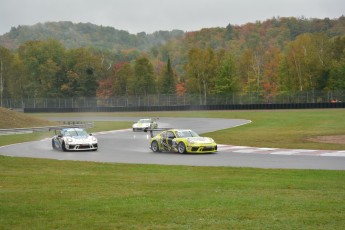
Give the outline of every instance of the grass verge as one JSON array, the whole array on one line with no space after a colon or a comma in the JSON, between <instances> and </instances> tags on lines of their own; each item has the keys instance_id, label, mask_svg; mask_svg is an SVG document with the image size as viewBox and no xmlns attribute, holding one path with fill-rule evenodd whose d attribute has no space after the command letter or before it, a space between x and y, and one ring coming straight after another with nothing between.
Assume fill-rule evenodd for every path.
<instances>
[{"instance_id":1,"label":"grass verge","mask_svg":"<svg viewBox=\"0 0 345 230\"><path fill-rule=\"evenodd\" d=\"M1 191L0 202L0 229L198 229L342 229L345 225L345 171L259 169L220 167L199 167L119 164L63 161L40 159L14 158L0 156Z\"/></svg>"}]
</instances>

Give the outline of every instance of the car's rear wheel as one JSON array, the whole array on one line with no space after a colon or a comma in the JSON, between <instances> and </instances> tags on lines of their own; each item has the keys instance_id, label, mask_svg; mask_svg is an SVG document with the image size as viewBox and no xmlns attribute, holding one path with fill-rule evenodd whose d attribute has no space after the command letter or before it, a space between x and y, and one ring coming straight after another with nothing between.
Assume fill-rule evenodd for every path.
<instances>
[{"instance_id":1,"label":"car's rear wheel","mask_svg":"<svg viewBox=\"0 0 345 230\"><path fill-rule=\"evenodd\" d=\"M178 145L178 152L182 154L185 153L186 153L186 147L184 143L182 142L181 141Z\"/></svg>"},{"instance_id":2,"label":"car's rear wheel","mask_svg":"<svg viewBox=\"0 0 345 230\"><path fill-rule=\"evenodd\" d=\"M151 146L151 150L154 152L160 152L159 146L157 141L152 141Z\"/></svg>"}]
</instances>

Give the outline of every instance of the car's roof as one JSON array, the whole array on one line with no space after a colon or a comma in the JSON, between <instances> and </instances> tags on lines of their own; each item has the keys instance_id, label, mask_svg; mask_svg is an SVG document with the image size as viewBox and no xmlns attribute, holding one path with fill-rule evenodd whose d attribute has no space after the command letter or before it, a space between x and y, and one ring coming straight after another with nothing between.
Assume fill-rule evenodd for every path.
<instances>
[{"instance_id":1,"label":"car's roof","mask_svg":"<svg viewBox=\"0 0 345 230\"><path fill-rule=\"evenodd\" d=\"M142 118L144 119L139 119L139 121L148 121L149 122L153 120L149 118Z\"/></svg>"},{"instance_id":2,"label":"car's roof","mask_svg":"<svg viewBox=\"0 0 345 230\"><path fill-rule=\"evenodd\" d=\"M193 131L190 129L168 129L170 130L166 130L169 131L181 132L186 131Z\"/></svg>"},{"instance_id":3,"label":"car's roof","mask_svg":"<svg viewBox=\"0 0 345 230\"><path fill-rule=\"evenodd\" d=\"M84 129L82 128L65 128L61 130L65 131L84 131Z\"/></svg>"}]
</instances>

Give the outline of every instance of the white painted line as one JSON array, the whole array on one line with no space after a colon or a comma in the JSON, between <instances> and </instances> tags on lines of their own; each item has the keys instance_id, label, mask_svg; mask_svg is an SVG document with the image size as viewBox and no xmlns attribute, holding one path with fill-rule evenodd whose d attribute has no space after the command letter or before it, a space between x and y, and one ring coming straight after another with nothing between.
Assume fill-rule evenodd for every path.
<instances>
[{"instance_id":1,"label":"white painted line","mask_svg":"<svg viewBox=\"0 0 345 230\"><path fill-rule=\"evenodd\" d=\"M309 152L313 152L318 151L320 150L315 150L301 149L292 149L294 150L290 150L296 152L296 153L300 153L305 152L305 153Z\"/></svg>"},{"instance_id":2,"label":"white painted line","mask_svg":"<svg viewBox=\"0 0 345 230\"><path fill-rule=\"evenodd\" d=\"M240 146L233 146L229 149L250 149L254 147Z\"/></svg>"},{"instance_id":3,"label":"white painted line","mask_svg":"<svg viewBox=\"0 0 345 230\"><path fill-rule=\"evenodd\" d=\"M341 151L337 152L331 152L319 154L322 156L334 156L345 157L345 152L344 151Z\"/></svg>"},{"instance_id":4,"label":"white painted line","mask_svg":"<svg viewBox=\"0 0 345 230\"><path fill-rule=\"evenodd\" d=\"M236 150L232 152L241 153L252 153L259 152L262 150L256 149L245 149L241 150Z\"/></svg>"},{"instance_id":5,"label":"white painted line","mask_svg":"<svg viewBox=\"0 0 345 230\"><path fill-rule=\"evenodd\" d=\"M261 150L264 151L271 151L278 150L278 148L256 148Z\"/></svg>"},{"instance_id":6,"label":"white painted line","mask_svg":"<svg viewBox=\"0 0 345 230\"><path fill-rule=\"evenodd\" d=\"M275 152L271 152L270 154L279 155L293 155L297 153L293 151L273 151Z\"/></svg>"}]
</instances>

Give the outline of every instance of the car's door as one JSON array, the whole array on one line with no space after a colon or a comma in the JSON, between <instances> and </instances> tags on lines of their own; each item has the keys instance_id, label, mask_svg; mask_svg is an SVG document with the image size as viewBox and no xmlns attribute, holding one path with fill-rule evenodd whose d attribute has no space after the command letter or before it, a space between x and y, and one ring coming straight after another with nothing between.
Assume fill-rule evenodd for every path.
<instances>
[{"instance_id":1,"label":"car's door","mask_svg":"<svg viewBox=\"0 0 345 230\"><path fill-rule=\"evenodd\" d=\"M166 142L169 146L170 147L174 146L173 145L173 139L177 138L176 137L175 134L171 131L167 131Z\"/></svg>"}]
</instances>

